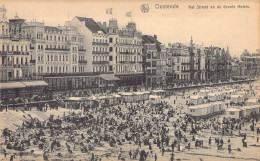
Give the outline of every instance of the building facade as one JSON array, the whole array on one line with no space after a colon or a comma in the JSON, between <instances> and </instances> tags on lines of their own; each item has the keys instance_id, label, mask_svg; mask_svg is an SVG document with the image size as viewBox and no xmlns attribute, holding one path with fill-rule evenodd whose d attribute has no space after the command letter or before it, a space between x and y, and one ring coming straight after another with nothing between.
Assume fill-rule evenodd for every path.
<instances>
[{"instance_id":1,"label":"building facade","mask_svg":"<svg viewBox=\"0 0 260 161\"><path fill-rule=\"evenodd\" d=\"M209 46L211 47L205 47L205 58L206 76L206 81L209 82L213 82L226 81L230 79L231 65L231 59L228 48L227 48L226 52L225 50L218 47Z\"/></svg>"},{"instance_id":2,"label":"building facade","mask_svg":"<svg viewBox=\"0 0 260 161\"><path fill-rule=\"evenodd\" d=\"M32 68L30 56L30 41L24 37L23 28L25 21L25 20L18 17L17 15L12 19L7 20L7 16L6 15L7 11L4 6L0 8L0 28L1 26L0 33L0 53L1 51L0 58L0 81L23 80L31 79L32 71L33 73Z\"/></svg>"},{"instance_id":3,"label":"building facade","mask_svg":"<svg viewBox=\"0 0 260 161\"><path fill-rule=\"evenodd\" d=\"M245 49L243 53L241 54L240 58L244 65L244 71L245 69L244 74L246 76L252 77L259 76L260 74L260 52L259 48L255 53L250 53Z\"/></svg>"},{"instance_id":4,"label":"building facade","mask_svg":"<svg viewBox=\"0 0 260 161\"><path fill-rule=\"evenodd\" d=\"M190 55L188 49L189 48L185 45L180 43L171 43L173 44L169 44L170 48L169 48L173 58L173 70L174 74L173 83L175 84L186 83L190 82Z\"/></svg>"},{"instance_id":5,"label":"building facade","mask_svg":"<svg viewBox=\"0 0 260 161\"><path fill-rule=\"evenodd\" d=\"M167 68L167 63L171 63L170 59L169 61L166 47L159 42L156 35L152 36L147 35L143 35L143 54L144 54L146 58L144 64L145 62L145 69L144 67L145 72L146 86L155 87L153 88L165 86L167 83L166 73L169 76L171 72L172 74L172 70Z\"/></svg>"},{"instance_id":6,"label":"building facade","mask_svg":"<svg viewBox=\"0 0 260 161\"><path fill-rule=\"evenodd\" d=\"M109 52L112 56L111 61L112 59L113 65L113 70L114 74L121 80L118 83L119 86L125 86L134 85L132 86L141 85L143 82L143 65L142 42L142 33L136 29L136 25L134 22L130 22L125 26L127 27L118 27L117 20L112 18L109 22L107 29L109 40Z\"/></svg>"},{"instance_id":7,"label":"building facade","mask_svg":"<svg viewBox=\"0 0 260 161\"><path fill-rule=\"evenodd\" d=\"M84 36L80 35L75 27L71 26L70 22L66 22L65 26L61 26L55 27L45 26L44 23L36 22L28 22L24 27L24 33L26 38L30 40L30 45L31 59L34 64L34 72L36 75L40 75L60 73L78 73L76 72L82 73L87 70L86 63L86 51L84 45Z\"/></svg>"}]
</instances>

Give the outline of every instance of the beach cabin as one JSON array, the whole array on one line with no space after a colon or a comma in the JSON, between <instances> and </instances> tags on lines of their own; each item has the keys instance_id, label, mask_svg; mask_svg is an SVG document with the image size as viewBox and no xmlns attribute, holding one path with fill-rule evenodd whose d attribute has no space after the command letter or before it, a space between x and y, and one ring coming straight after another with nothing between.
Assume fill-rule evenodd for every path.
<instances>
[{"instance_id":1,"label":"beach cabin","mask_svg":"<svg viewBox=\"0 0 260 161\"><path fill-rule=\"evenodd\" d=\"M210 90L204 89L203 89L199 91L199 94L204 97L207 97L208 93L210 93Z\"/></svg>"},{"instance_id":2,"label":"beach cabin","mask_svg":"<svg viewBox=\"0 0 260 161\"><path fill-rule=\"evenodd\" d=\"M122 102L122 96L117 94L112 95L113 97L113 104L115 105L123 103Z\"/></svg>"},{"instance_id":3,"label":"beach cabin","mask_svg":"<svg viewBox=\"0 0 260 161\"><path fill-rule=\"evenodd\" d=\"M217 94L215 93L209 93L208 96L208 100L212 102L217 101Z\"/></svg>"},{"instance_id":4,"label":"beach cabin","mask_svg":"<svg viewBox=\"0 0 260 161\"><path fill-rule=\"evenodd\" d=\"M161 101L161 96L155 95L150 95L149 98L149 103L154 104L156 104L161 103L162 99Z\"/></svg>"},{"instance_id":5,"label":"beach cabin","mask_svg":"<svg viewBox=\"0 0 260 161\"><path fill-rule=\"evenodd\" d=\"M189 106L188 109L189 114L192 116L197 117L204 116L208 114L208 106L207 104L203 104L201 105Z\"/></svg>"},{"instance_id":6,"label":"beach cabin","mask_svg":"<svg viewBox=\"0 0 260 161\"><path fill-rule=\"evenodd\" d=\"M101 104L105 104L108 103L108 105L113 105L114 103L114 97L112 95L108 95L106 96L99 96L98 99Z\"/></svg>"},{"instance_id":7,"label":"beach cabin","mask_svg":"<svg viewBox=\"0 0 260 161\"><path fill-rule=\"evenodd\" d=\"M255 105L259 104L259 99L255 98L251 98L247 100L246 103L248 105Z\"/></svg>"},{"instance_id":8,"label":"beach cabin","mask_svg":"<svg viewBox=\"0 0 260 161\"><path fill-rule=\"evenodd\" d=\"M160 98L164 98L166 95L166 94L165 90L157 89L159 90L154 90L152 91L153 95L157 95L162 97Z\"/></svg>"},{"instance_id":9,"label":"beach cabin","mask_svg":"<svg viewBox=\"0 0 260 161\"><path fill-rule=\"evenodd\" d=\"M149 100L150 91L145 91L141 92L143 93L143 99L145 100Z\"/></svg>"},{"instance_id":10,"label":"beach cabin","mask_svg":"<svg viewBox=\"0 0 260 161\"><path fill-rule=\"evenodd\" d=\"M96 96L91 96L87 98L86 101L83 102L85 102L87 106L93 106L97 103L98 99Z\"/></svg>"},{"instance_id":11,"label":"beach cabin","mask_svg":"<svg viewBox=\"0 0 260 161\"><path fill-rule=\"evenodd\" d=\"M73 109L77 109L81 108L81 105L82 101L81 97L69 97L63 100L65 103L65 108Z\"/></svg>"},{"instance_id":12,"label":"beach cabin","mask_svg":"<svg viewBox=\"0 0 260 161\"><path fill-rule=\"evenodd\" d=\"M259 114L259 105L252 105L250 106L246 106L242 108L244 111L243 116L246 117L254 115Z\"/></svg>"},{"instance_id":13,"label":"beach cabin","mask_svg":"<svg viewBox=\"0 0 260 161\"><path fill-rule=\"evenodd\" d=\"M238 119L242 117L243 115L243 110L241 109L233 108L229 108L231 109L227 109L226 112L226 117L231 118Z\"/></svg>"},{"instance_id":14,"label":"beach cabin","mask_svg":"<svg viewBox=\"0 0 260 161\"><path fill-rule=\"evenodd\" d=\"M191 96L190 97L190 103L192 103L194 105L199 105L203 103L203 98L204 100L203 96L199 95L193 95Z\"/></svg>"},{"instance_id":15,"label":"beach cabin","mask_svg":"<svg viewBox=\"0 0 260 161\"><path fill-rule=\"evenodd\" d=\"M133 94L135 95L133 95L135 102L143 101L144 99L144 93L142 92L134 92Z\"/></svg>"},{"instance_id":16,"label":"beach cabin","mask_svg":"<svg viewBox=\"0 0 260 161\"><path fill-rule=\"evenodd\" d=\"M130 103L135 102L134 97L134 93L130 92L122 92L118 93L120 94L125 102Z\"/></svg>"},{"instance_id":17,"label":"beach cabin","mask_svg":"<svg viewBox=\"0 0 260 161\"><path fill-rule=\"evenodd\" d=\"M247 91L240 91L236 93L238 94L236 95L242 95L244 99L245 98L248 98L249 96Z\"/></svg>"},{"instance_id":18,"label":"beach cabin","mask_svg":"<svg viewBox=\"0 0 260 161\"><path fill-rule=\"evenodd\" d=\"M244 101L243 95L231 95L231 101L234 103L240 103Z\"/></svg>"}]
</instances>

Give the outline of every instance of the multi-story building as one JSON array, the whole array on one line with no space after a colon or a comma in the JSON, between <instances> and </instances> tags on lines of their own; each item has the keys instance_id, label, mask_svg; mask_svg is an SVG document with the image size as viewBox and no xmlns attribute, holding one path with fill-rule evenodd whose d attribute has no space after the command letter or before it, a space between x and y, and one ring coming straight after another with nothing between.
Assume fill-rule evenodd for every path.
<instances>
[{"instance_id":1,"label":"multi-story building","mask_svg":"<svg viewBox=\"0 0 260 161\"><path fill-rule=\"evenodd\" d=\"M229 50L225 51L225 50L218 47L209 46L211 47L205 47L205 60L206 74L206 78L207 82L214 82L225 81L229 80L230 76L231 68L231 58L229 52Z\"/></svg>"},{"instance_id":2,"label":"multi-story building","mask_svg":"<svg viewBox=\"0 0 260 161\"><path fill-rule=\"evenodd\" d=\"M0 8L0 45L0 81L6 81L24 79L22 80L31 79L32 70L32 66L30 63L30 41L24 37L24 35L22 31L24 24L25 20L20 18L16 15L13 19L9 19L7 22L7 18L6 13L7 11L4 6Z\"/></svg>"},{"instance_id":3,"label":"multi-story building","mask_svg":"<svg viewBox=\"0 0 260 161\"><path fill-rule=\"evenodd\" d=\"M74 26L78 28L79 33L85 36L85 42L84 42L86 49L86 54L88 63L87 68L87 72L91 72L108 73L113 71L112 66L112 62L111 58L112 58L109 52L108 44L109 44L108 40L108 36L107 32L100 27L92 18L78 17L74 17L70 23Z\"/></svg>"},{"instance_id":4,"label":"multi-story building","mask_svg":"<svg viewBox=\"0 0 260 161\"><path fill-rule=\"evenodd\" d=\"M167 63L171 63L167 56L169 56L167 53L166 47L159 42L156 35L152 36L147 35L143 35L143 53L146 57L145 66L145 73L146 85L149 86L155 87L159 86L163 87L162 86L166 85L167 81L166 74L168 75L173 70L168 69Z\"/></svg>"},{"instance_id":5,"label":"multi-story building","mask_svg":"<svg viewBox=\"0 0 260 161\"><path fill-rule=\"evenodd\" d=\"M170 55L172 59L172 65L173 79L173 83L178 83L176 84L183 83L188 83L190 80L190 56L189 54L188 47L183 44L179 43L171 43L173 44L168 44L168 50Z\"/></svg>"},{"instance_id":6,"label":"multi-story building","mask_svg":"<svg viewBox=\"0 0 260 161\"><path fill-rule=\"evenodd\" d=\"M109 52L112 56L111 61L112 59L113 65L113 70L114 74L121 80L117 83L121 86L136 85L141 85L143 82L143 68L142 39L142 33L136 29L136 25L134 22L130 22L124 27L119 28L116 19L111 19L107 28L107 30L109 38Z\"/></svg>"},{"instance_id":7,"label":"multi-story building","mask_svg":"<svg viewBox=\"0 0 260 161\"><path fill-rule=\"evenodd\" d=\"M84 45L84 36L79 34L78 33L76 28L72 26L67 21L65 26L61 26L55 27L45 26L44 23L36 22L29 22L25 25L23 30L26 38L31 40L30 41L31 58L34 63L34 73L37 75L42 75L58 73L67 73L86 72L87 68L86 55L86 51Z\"/></svg>"},{"instance_id":8,"label":"multi-story building","mask_svg":"<svg viewBox=\"0 0 260 161\"><path fill-rule=\"evenodd\" d=\"M200 82L204 82L205 80L205 55L203 46L197 45L194 44L192 39L191 37L190 47L189 45L190 61L190 77L191 81L196 83Z\"/></svg>"},{"instance_id":9,"label":"multi-story building","mask_svg":"<svg viewBox=\"0 0 260 161\"><path fill-rule=\"evenodd\" d=\"M241 56L240 57L241 61L243 61L244 65L245 72L244 72L246 76L252 76L250 77L259 76L260 74L260 50L258 49L257 48L256 53L253 53L251 54L245 49Z\"/></svg>"}]
</instances>

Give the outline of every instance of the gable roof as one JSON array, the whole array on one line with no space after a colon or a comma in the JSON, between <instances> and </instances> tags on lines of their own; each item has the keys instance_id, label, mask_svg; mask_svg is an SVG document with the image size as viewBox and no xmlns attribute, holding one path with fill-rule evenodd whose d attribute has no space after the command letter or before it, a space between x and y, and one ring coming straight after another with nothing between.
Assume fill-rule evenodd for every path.
<instances>
[{"instance_id":1,"label":"gable roof","mask_svg":"<svg viewBox=\"0 0 260 161\"><path fill-rule=\"evenodd\" d=\"M155 43L156 44L156 48L159 53L161 50L161 46L160 48L161 43L162 42L160 42L152 36L148 35L143 35L142 38L143 44L150 43Z\"/></svg>"},{"instance_id":2,"label":"gable roof","mask_svg":"<svg viewBox=\"0 0 260 161\"><path fill-rule=\"evenodd\" d=\"M85 26L93 33L98 33L98 31L102 31L105 35L106 33L95 21L91 18L82 17L78 17L76 16L77 19L82 22L84 21L85 22Z\"/></svg>"}]
</instances>

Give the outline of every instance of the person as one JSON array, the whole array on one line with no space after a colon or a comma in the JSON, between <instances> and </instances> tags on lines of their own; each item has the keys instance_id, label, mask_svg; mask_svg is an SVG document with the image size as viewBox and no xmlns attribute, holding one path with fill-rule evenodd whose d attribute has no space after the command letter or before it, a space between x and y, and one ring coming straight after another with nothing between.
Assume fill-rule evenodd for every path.
<instances>
[{"instance_id":1,"label":"person","mask_svg":"<svg viewBox=\"0 0 260 161\"><path fill-rule=\"evenodd\" d=\"M173 161L174 159L174 153L171 154L171 159L169 160Z\"/></svg>"},{"instance_id":2,"label":"person","mask_svg":"<svg viewBox=\"0 0 260 161\"><path fill-rule=\"evenodd\" d=\"M130 149L129 154L130 160L132 157L132 151Z\"/></svg>"},{"instance_id":3,"label":"person","mask_svg":"<svg viewBox=\"0 0 260 161\"><path fill-rule=\"evenodd\" d=\"M172 146L172 152L174 152L174 148L175 146L174 141L171 146Z\"/></svg>"},{"instance_id":4,"label":"person","mask_svg":"<svg viewBox=\"0 0 260 161\"><path fill-rule=\"evenodd\" d=\"M154 155L155 161L157 161L157 154L155 152L155 157Z\"/></svg>"},{"instance_id":5,"label":"person","mask_svg":"<svg viewBox=\"0 0 260 161\"><path fill-rule=\"evenodd\" d=\"M231 152L231 145L229 143L228 147L229 155Z\"/></svg>"},{"instance_id":6,"label":"person","mask_svg":"<svg viewBox=\"0 0 260 161\"><path fill-rule=\"evenodd\" d=\"M257 136L257 143L259 143L259 136Z\"/></svg>"},{"instance_id":7,"label":"person","mask_svg":"<svg viewBox=\"0 0 260 161\"><path fill-rule=\"evenodd\" d=\"M163 156L165 151L164 146L162 146L162 156Z\"/></svg>"},{"instance_id":8,"label":"person","mask_svg":"<svg viewBox=\"0 0 260 161\"><path fill-rule=\"evenodd\" d=\"M211 136L209 139L209 145L211 145Z\"/></svg>"}]
</instances>

